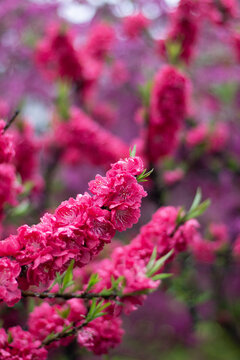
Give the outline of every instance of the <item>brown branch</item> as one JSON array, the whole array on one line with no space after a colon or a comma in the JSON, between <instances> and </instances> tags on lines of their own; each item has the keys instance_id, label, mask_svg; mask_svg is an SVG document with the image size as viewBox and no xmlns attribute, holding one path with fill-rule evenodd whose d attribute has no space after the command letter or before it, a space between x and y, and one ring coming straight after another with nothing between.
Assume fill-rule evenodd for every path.
<instances>
[{"instance_id":1,"label":"brown branch","mask_svg":"<svg viewBox=\"0 0 240 360\"><path fill-rule=\"evenodd\" d=\"M41 299L47 299L45 298L51 299L55 299L59 298L61 299L68 300L73 298L90 300L95 298L110 299L114 299L117 297L123 297L133 295L131 294L125 294L127 295L119 294L115 293L109 294L93 293L86 293L84 292L80 294L66 293L50 293L48 292L38 293L30 291L22 291L22 296L25 297L35 297Z\"/></svg>"},{"instance_id":2,"label":"brown branch","mask_svg":"<svg viewBox=\"0 0 240 360\"><path fill-rule=\"evenodd\" d=\"M9 119L4 128L4 132L8 130L8 129L15 120L19 114L21 112L18 110L16 110L12 117Z\"/></svg>"},{"instance_id":3,"label":"brown branch","mask_svg":"<svg viewBox=\"0 0 240 360\"><path fill-rule=\"evenodd\" d=\"M55 334L50 338L49 339L47 338L42 342L41 347L47 346L51 344L52 342L61 340L62 339L69 336L76 335L76 333L80 330L89 323L87 322L85 322L80 325L76 327L71 328L65 331L59 332Z\"/></svg>"}]
</instances>

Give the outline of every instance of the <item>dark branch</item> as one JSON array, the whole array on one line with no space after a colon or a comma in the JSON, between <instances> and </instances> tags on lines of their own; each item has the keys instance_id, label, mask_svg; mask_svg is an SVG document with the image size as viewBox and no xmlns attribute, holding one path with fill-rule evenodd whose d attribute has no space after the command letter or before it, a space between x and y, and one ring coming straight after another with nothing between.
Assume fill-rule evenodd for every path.
<instances>
[{"instance_id":1,"label":"dark branch","mask_svg":"<svg viewBox=\"0 0 240 360\"><path fill-rule=\"evenodd\" d=\"M89 323L85 322L80 325L76 327L71 328L65 331L59 332L52 336L50 339L46 338L42 343L41 347L47 346L51 344L52 342L57 341L58 341L63 338L74 335L85 326Z\"/></svg>"},{"instance_id":2,"label":"dark branch","mask_svg":"<svg viewBox=\"0 0 240 360\"><path fill-rule=\"evenodd\" d=\"M18 110L16 110L12 117L9 119L4 128L4 132L8 129L15 120L19 114L21 112Z\"/></svg>"},{"instance_id":3,"label":"dark branch","mask_svg":"<svg viewBox=\"0 0 240 360\"><path fill-rule=\"evenodd\" d=\"M83 293L79 294L69 293L48 293L50 292L37 293L30 291L22 291L22 296L25 297L35 297L40 299L44 299L48 298L51 299L55 299L59 298L61 299L68 300L73 298L84 299L90 300L94 298L110 299L114 299L117 297L122 297L127 295L122 295L114 293L110 294L106 294L96 293Z\"/></svg>"}]
</instances>

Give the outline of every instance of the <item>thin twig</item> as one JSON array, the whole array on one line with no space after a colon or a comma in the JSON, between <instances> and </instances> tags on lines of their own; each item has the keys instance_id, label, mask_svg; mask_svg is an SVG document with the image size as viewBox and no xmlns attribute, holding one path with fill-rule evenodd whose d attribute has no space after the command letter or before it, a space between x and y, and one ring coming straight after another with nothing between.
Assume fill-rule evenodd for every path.
<instances>
[{"instance_id":1,"label":"thin twig","mask_svg":"<svg viewBox=\"0 0 240 360\"><path fill-rule=\"evenodd\" d=\"M19 114L21 112L18 110L17 109L13 115L6 124L4 128L4 132L8 129L15 120Z\"/></svg>"},{"instance_id":2,"label":"thin twig","mask_svg":"<svg viewBox=\"0 0 240 360\"><path fill-rule=\"evenodd\" d=\"M71 328L65 331L59 332L54 335L49 339L47 338L42 342L41 347L47 346L51 344L52 342L57 341L63 338L74 335L85 326L89 323L87 322L85 322L80 325L76 327Z\"/></svg>"},{"instance_id":3,"label":"thin twig","mask_svg":"<svg viewBox=\"0 0 240 360\"><path fill-rule=\"evenodd\" d=\"M116 297L131 296L129 294L123 295L115 293L110 294L92 293L84 293L84 292L80 294L72 293L50 293L48 292L38 293L30 291L22 291L22 296L25 297L35 297L41 299L47 299L45 298L53 299L60 298L65 300L74 299L72 298L82 299L86 299L90 300L96 298L111 299L115 299Z\"/></svg>"}]
</instances>

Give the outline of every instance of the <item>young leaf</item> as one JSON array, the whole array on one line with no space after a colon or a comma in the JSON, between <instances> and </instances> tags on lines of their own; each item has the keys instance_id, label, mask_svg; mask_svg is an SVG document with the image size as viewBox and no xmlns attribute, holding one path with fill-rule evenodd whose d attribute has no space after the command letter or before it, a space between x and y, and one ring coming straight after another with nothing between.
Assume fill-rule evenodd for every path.
<instances>
[{"instance_id":1,"label":"young leaf","mask_svg":"<svg viewBox=\"0 0 240 360\"><path fill-rule=\"evenodd\" d=\"M208 199L206 200L198 206L198 207L187 214L186 215L185 219L186 221L193 218L197 217L203 214L210 205L211 203L210 199Z\"/></svg>"},{"instance_id":2,"label":"young leaf","mask_svg":"<svg viewBox=\"0 0 240 360\"><path fill-rule=\"evenodd\" d=\"M74 259L73 259L70 264L64 275L62 283L62 291L63 291L68 287L72 285L73 283L72 278L73 280L73 273Z\"/></svg>"},{"instance_id":3,"label":"young leaf","mask_svg":"<svg viewBox=\"0 0 240 360\"><path fill-rule=\"evenodd\" d=\"M23 200L19 205L11 209L10 215L13 217L18 217L27 215L29 213L31 206L30 207L30 202L27 200Z\"/></svg>"},{"instance_id":4,"label":"young leaf","mask_svg":"<svg viewBox=\"0 0 240 360\"><path fill-rule=\"evenodd\" d=\"M147 272L152 268L155 262L157 255L157 247L155 246L152 253L151 257L146 267Z\"/></svg>"},{"instance_id":5,"label":"young leaf","mask_svg":"<svg viewBox=\"0 0 240 360\"><path fill-rule=\"evenodd\" d=\"M184 209L181 207L179 210L176 221L177 225L180 225L183 221L184 217L183 213L184 215Z\"/></svg>"},{"instance_id":6,"label":"young leaf","mask_svg":"<svg viewBox=\"0 0 240 360\"><path fill-rule=\"evenodd\" d=\"M154 275L152 278L154 281L161 280L168 278L172 276L172 274L168 273L162 273L160 274Z\"/></svg>"},{"instance_id":7,"label":"young leaf","mask_svg":"<svg viewBox=\"0 0 240 360\"><path fill-rule=\"evenodd\" d=\"M88 313L85 320L87 323L91 321L92 321L98 317L102 316L106 314L106 313L102 311L107 308L107 307L111 305L111 302L104 303L104 300L102 300L98 303L97 304L97 299L93 299Z\"/></svg>"},{"instance_id":8,"label":"young leaf","mask_svg":"<svg viewBox=\"0 0 240 360\"><path fill-rule=\"evenodd\" d=\"M146 178L150 176L150 175L154 170L155 169L151 169L149 172L146 173L146 169L144 169L144 170L141 174L136 177L138 178L136 178L138 182L146 182L147 180Z\"/></svg>"},{"instance_id":9,"label":"young leaf","mask_svg":"<svg viewBox=\"0 0 240 360\"><path fill-rule=\"evenodd\" d=\"M134 145L132 149L130 147L129 152L130 157L135 157L136 155L136 145Z\"/></svg>"},{"instance_id":10,"label":"young leaf","mask_svg":"<svg viewBox=\"0 0 240 360\"><path fill-rule=\"evenodd\" d=\"M70 312L70 307L68 306L67 308L61 311L60 311L56 308L57 313L64 319L66 319L68 316Z\"/></svg>"},{"instance_id":11,"label":"young leaf","mask_svg":"<svg viewBox=\"0 0 240 360\"><path fill-rule=\"evenodd\" d=\"M172 255L174 250L172 250L174 249L170 250L167 254L163 256L155 262L151 269L150 268L147 272L147 276L149 277L152 277L164 264L168 258Z\"/></svg>"},{"instance_id":12,"label":"young leaf","mask_svg":"<svg viewBox=\"0 0 240 360\"><path fill-rule=\"evenodd\" d=\"M95 274L91 274L90 278L88 282L88 285L86 289L86 292L89 292L100 280L99 276L96 272Z\"/></svg>"},{"instance_id":13,"label":"young leaf","mask_svg":"<svg viewBox=\"0 0 240 360\"><path fill-rule=\"evenodd\" d=\"M190 212L198 207L201 201L202 196L201 191L201 189L199 188L197 188L197 191L192 204L189 210L189 212Z\"/></svg>"}]
</instances>

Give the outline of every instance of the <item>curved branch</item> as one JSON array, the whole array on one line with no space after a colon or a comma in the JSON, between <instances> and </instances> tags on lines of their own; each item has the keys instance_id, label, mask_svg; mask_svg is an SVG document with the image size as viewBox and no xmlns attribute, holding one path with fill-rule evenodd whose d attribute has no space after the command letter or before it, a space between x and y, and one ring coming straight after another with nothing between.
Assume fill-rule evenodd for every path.
<instances>
[{"instance_id":1,"label":"curved branch","mask_svg":"<svg viewBox=\"0 0 240 360\"><path fill-rule=\"evenodd\" d=\"M18 110L17 109L13 115L6 124L4 128L4 132L8 129L15 120L19 114L21 112Z\"/></svg>"},{"instance_id":2,"label":"curved branch","mask_svg":"<svg viewBox=\"0 0 240 360\"><path fill-rule=\"evenodd\" d=\"M30 291L22 291L22 296L25 297L35 297L41 299L47 299L45 298L53 299L60 298L66 300L72 299L73 298L90 300L95 298L110 299L114 299L117 297L124 297L132 295L133 294L121 294L114 292L110 294L92 293L84 293L84 292L80 294L68 293L52 293L48 292L38 293Z\"/></svg>"}]
</instances>

